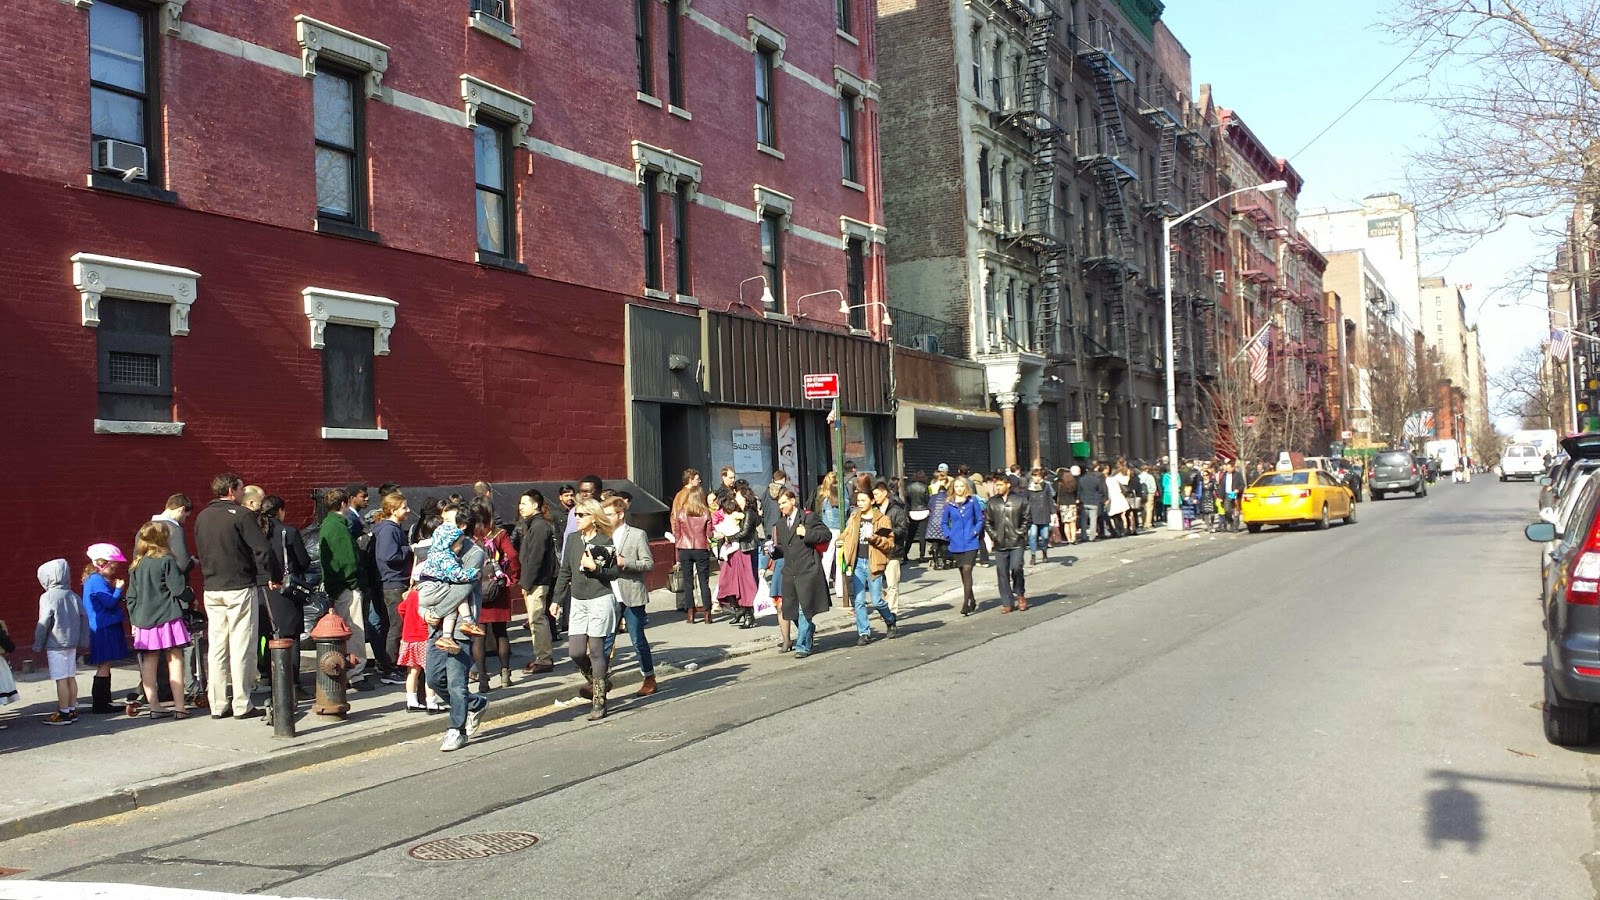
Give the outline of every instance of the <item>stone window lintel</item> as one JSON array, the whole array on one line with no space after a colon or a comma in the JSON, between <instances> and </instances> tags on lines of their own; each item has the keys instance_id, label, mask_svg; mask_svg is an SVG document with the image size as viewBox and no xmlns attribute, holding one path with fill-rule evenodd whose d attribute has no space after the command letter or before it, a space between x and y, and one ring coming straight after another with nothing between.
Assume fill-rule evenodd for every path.
<instances>
[{"instance_id":1,"label":"stone window lintel","mask_svg":"<svg viewBox=\"0 0 1600 900\"><path fill-rule=\"evenodd\" d=\"M370 99L382 99L381 81L388 64L390 49L387 45L304 15L297 15L295 19L297 40L302 52L303 74L308 78L316 76L318 59L323 55L337 62L363 71L366 96Z\"/></svg>"},{"instance_id":2,"label":"stone window lintel","mask_svg":"<svg viewBox=\"0 0 1600 900\"><path fill-rule=\"evenodd\" d=\"M757 184L754 189L754 195L757 217L762 217L770 211L779 213L783 216L785 229L789 228L789 221L792 216L794 203L793 197Z\"/></svg>"},{"instance_id":3,"label":"stone window lintel","mask_svg":"<svg viewBox=\"0 0 1600 900\"><path fill-rule=\"evenodd\" d=\"M765 47L773 53L775 63L781 63L786 45L786 37L784 33L753 14L748 14L747 23L752 50L758 51Z\"/></svg>"},{"instance_id":4,"label":"stone window lintel","mask_svg":"<svg viewBox=\"0 0 1600 900\"><path fill-rule=\"evenodd\" d=\"M638 183L643 184L649 172L656 172L661 177L657 187L664 192L676 192L679 182L688 182L691 193L701 181L702 167L699 162L671 151L636 140L632 142L631 147Z\"/></svg>"},{"instance_id":5,"label":"stone window lintel","mask_svg":"<svg viewBox=\"0 0 1600 900\"><path fill-rule=\"evenodd\" d=\"M196 297L199 273L189 269L134 260L78 252L70 258L73 265L73 282L81 297L81 321L85 327L99 327L99 301L105 296L169 304L171 308L170 326L173 337L189 334L189 314Z\"/></svg>"},{"instance_id":6,"label":"stone window lintel","mask_svg":"<svg viewBox=\"0 0 1600 900\"><path fill-rule=\"evenodd\" d=\"M390 334L395 322L398 303L388 298L307 286L302 292L305 313L310 323L310 347L320 350L324 348L324 334L327 323L344 324L373 328L374 333L374 356L389 355Z\"/></svg>"},{"instance_id":7,"label":"stone window lintel","mask_svg":"<svg viewBox=\"0 0 1600 900\"><path fill-rule=\"evenodd\" d=\"M533 118L534 102L527 98L467 74L462 74L460 78L462 94L469 127L476 124L480 110L487 110L511 123L513 143L531 149L529 131Z\"/></svg>"}]
</instances>

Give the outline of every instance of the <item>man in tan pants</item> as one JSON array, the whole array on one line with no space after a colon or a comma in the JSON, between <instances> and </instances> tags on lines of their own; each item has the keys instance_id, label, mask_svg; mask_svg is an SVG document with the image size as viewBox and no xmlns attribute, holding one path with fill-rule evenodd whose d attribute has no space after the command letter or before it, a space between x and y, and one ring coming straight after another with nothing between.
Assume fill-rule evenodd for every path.
<instances>
[{"instance_id":1,"label":"man in tan pants","mask_svg":"<svg viewBox=\"0 0 1600 900\"><path fill-rule=\"evenodd\" d=\"M256 513L237 503L245 484L236 473L225 473L212 480L214 499L195 519L195 548L204 574L204 607L208 622L207 634L210 644L208 675L208 698L213 718L256 718L264 713L251 705L250 688L255 676L254 658L261 584L278 591L282 574L273 565L274 558ZM231 706L227 700L230 685L232 689Z\"/></svg>"},{"instance_id":2,"label":"man in tan pants","mask_svg":"<svg viewBox=\"0 0 1600 900\"><path fill-rule=\"evenodd\" d=\"M524 674L548 673L554 670L551 614L547 611L557 563L557 546L555 530L547 516L548 510L544 496L538 490L530 490L519 496L515 543L518 548L520 586L524 598L527 621L532 637L534 657L523 669Z\"/></svg>"}]
</instances>

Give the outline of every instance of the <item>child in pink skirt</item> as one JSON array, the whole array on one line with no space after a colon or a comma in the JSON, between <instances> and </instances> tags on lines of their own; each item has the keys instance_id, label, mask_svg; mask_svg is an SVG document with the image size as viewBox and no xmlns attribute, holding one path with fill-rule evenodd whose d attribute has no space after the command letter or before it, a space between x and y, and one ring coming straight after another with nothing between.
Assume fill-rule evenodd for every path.
<instances>
[{"instance_id":1,"label":"child in pink skirt","mask_svg":"<svg viewBox=\"0 0 1600 900\"><path fill-rule=\"evenodd\" d=\"M182 649L192 640L184 624L184 612L192 596L182 570L169 549L169 529L163 522L152 521L144 524L137 533L134 559L130 565L126 599L129 619L133 627L133 647L139 653L142 687L149 706L147 714L151 719L172 716L182 720L188 718L184 690L186 676ZM169 709L159 703L157 678L163 656L174 705Z\"/></svg>"}]
</instances>

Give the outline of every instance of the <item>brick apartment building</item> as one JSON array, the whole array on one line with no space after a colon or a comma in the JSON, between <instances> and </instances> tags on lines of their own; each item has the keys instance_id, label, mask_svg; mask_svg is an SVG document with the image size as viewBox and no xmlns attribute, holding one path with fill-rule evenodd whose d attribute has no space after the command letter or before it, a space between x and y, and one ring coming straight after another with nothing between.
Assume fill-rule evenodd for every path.
<instances>
[{"instance_id":1,"label":"brick apartment building","mask_svg":"<svg viewBox=\"0 0 1600 900\"><path fill-rule=\"evenodd\" d=\"M1072 458L1164 455L1166 440L1161 224L1218 196L1219 155L1217 114L1193 96L1189 54L1161 21L1159 0L974 0L955 5L879 0L890 284L898 344L982 365L990 417L928 415L905 446L907 468L961 451L970 457L991 448L992 462L1067 464ZM1207 417L1201 384L1215 375L1222 271L1228 268L1228 212L1218 209L1193 217L1174 231L1173 277L1180 420L1193 424ZM1189 452L1201 452L1193 429L1182 433Z\"/></svg>"},{"instance_id":2,"label":"brick apartment building","mask_svg":"<svg viewBox=\"0 0 1600 900\"><path fill-rule=\"evenodd\" d=\"M781 464L806 481L827 465L830 432L818 405L798 398L802 371L838 371L844 376L847 449L864 469L884 468L889 439L873 0L509 0L285 2L38 0L9 11L8 43L0 49L0 193L9 262L0 295L9 378L0 455L9 462L13 505L62 513L28 517L0 568L0 616L29 619L35 566L99 540L123 541L176 490L205 503L210 476L231 469L287 498L292 519L310 515L309 489L354 480L415 485L570 480L587 472L635 482L647 496L670 498L681 467L733 465L753 479Z\"/></svg>"}]
</instances>

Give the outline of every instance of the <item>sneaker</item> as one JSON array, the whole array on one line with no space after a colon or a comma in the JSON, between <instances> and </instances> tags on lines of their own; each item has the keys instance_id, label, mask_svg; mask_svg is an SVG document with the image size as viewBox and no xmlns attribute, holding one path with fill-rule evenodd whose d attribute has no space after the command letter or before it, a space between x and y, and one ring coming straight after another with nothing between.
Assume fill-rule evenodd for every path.
<instances>
[{"instance_id":1,"label":"sneaker","mask_svg":"<svg viewBox=\"0 0 1600 900\"><path fill-rule=\"evenodd\" d=\"M898 625L897 623L890 623L887 627L887 637L891 639L897 637Z\"/></svg>"},{"instance_id":2,"label":"sneaker","mask_svg":"<svg viewBox=\"0 0 1600 900\"><path fill-rule=\"evenodd\" d=\"M449 637L439 637L434 643L435 647L447 653L455 654L460 652L461 648L454 640Z\"/></svg>"},{"instance_id":3,"label":"sneaker","mask_svg":"<svg viewBox=\"0 0 1600 900\"><path fill-rule=\"evenodd\" d=\"M383 684L390 685L401 685L405 684L407 679L405 673L398 670L391 670L383 675L380 680Z\"/></svg>"},{"instance_id":4,"label":"sneaker","mask_svg":"<svg viewBox=\"0 0 1600 900\"><path fill-rule=\"evenodd\" d=\"M476 623L468 622L459 625L457 630L462 633L472 637L480 637L485 635L484 629Z\"/></svg>"},{"instance_id":5,"label":"sneaker","mask_svg":"<svg viewBox=\"0 0 1600 900\"><path fill-rule=\"evenodd\" d=\"M76 721L76 717L71 711L56 711L42 721L44 724L54 726L62 726L69 725Z\"/></svg>"},{"instance_id":6,"label":"sneaker","mask_svg":"<svg viewBox=\"0 0 1600 900\"><path fill-rule=\"evenodd\" d=\"M481 728L484 716L489 704L488 698L484 698L483 704L475 710L469 710L466 717L465 733L470 737L477 735Z\"/></svg>"},{"instance_id":7,"label":"sneaker","mask_svg":"<svg viewBox=\"0 0 1600 900\"><path fill-rule=\"evenodd\" d=\"M441 752L450 752L461 749L467 744L467 736L460 731L453 729L449 729L446 734L440 748Z\"/></svg>"},{"instance_id":8,"label":"sneaker","mask_svg":"<svg viewBox=\"0 0 1600 900\"><path fill-rule=\"evenodd\" d=\"M857 646L866 646L872 642L872 636L868 634L858 636Z\"/></svg>"},{"instance_id":9,"label":"sneaker","mask_svg":"<svg viewBox=\"0 0 1600 900\"><path fill-rule=\"evenodd\" d=\"M442 714L450 712L447 705L436 703L430 700L425 708L426 714Z\"/></svg>"}]
</instances>

